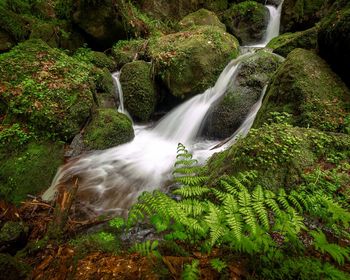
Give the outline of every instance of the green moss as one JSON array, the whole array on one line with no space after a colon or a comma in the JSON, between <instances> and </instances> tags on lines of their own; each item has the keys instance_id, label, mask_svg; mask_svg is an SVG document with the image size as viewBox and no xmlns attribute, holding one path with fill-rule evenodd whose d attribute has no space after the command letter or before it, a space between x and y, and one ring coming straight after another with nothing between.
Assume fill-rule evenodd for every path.
<instances>
[{"instance_id":1,"label":"green moss","mask_svg":"<svg viewBox=\"0 0 350 280\"><path fill-rule=\"evenodd\" d=\"M313 52L301 49L295 49L289 55L277 72L269 88L260 110L253 126L258 127L268 120L270 112L287 112L293 115L293 125L318 128L322 130L340 132L345 132L345 125L344 121L350 113L349 103L350 93L344 84L322 59Z\"/></svg>"},{"instance_id":2,"label":"green moss","mask_svg":"<svg viewBox=\"0 0 350 280\"><path fill-rule=\"evenodd\" d=\"M274 38L268 43L267 47L273 49L273 52L282 56L285 57L293 50L297 48L301 48L310 50L312 49L316 49L317 45L317 28L315 27L305 31L293 33L286 33Z\"/></svg>"},{"instance_id":3,"label":"green moss","mask_svg":"<svg viewBox=\"0 0 350 280\"><path fill-rule=\"evenodd\" d=\"M35 143L30 143L23 151L19 151L8 155L0 160L0 183L1 187L0 192L0 197L12 202L17 203L25 199L27 194L36 195L49 186L55 174L57 169L63 162L63 145L58 143L47 143L43 144Z\"/></svg>"},{"instance_id":4,"label":"green moss","mask_svg":"<svg viewBox=\"0 0 350 280\"><path fill-rule=\"evenodd\" d=\"M8 118L16 118L28 124L37 134L52 138L58 137L64 140L72 138L80 129L90 114L90 110L93 104L93 95L96 89L95 82L98 77L92 65L80 62L68 56L64 52L51 48L41 40L30 40L20 44L9 52L0 55L0 88L1 98L8 108Z\"/></svg>"},{"instance_id":5,"label":"green moss","mask_svg":"<svg viewBox=\"0 0 350 280\"><path fill-rule=\"evenodd\" d=\"M205 1L204 6L207 9L211 10L215 12L220 12L225 11L228 7L228 2L232 2L233 1L223 0L208 0L210 1Z\"/></svg>"},{"instance_id":6,"label":"green moss","mask_svg":"<svg viewBox=\"0 0 350 280\"><path fill-rule=\"evenodd\" d=\"M145 56L145 51L147 44L147 40L139 39L141 40L121 40L116 43L113 47L112 50L112 54L117 64L118 68L120 68L127 63L132 62L137 56L140 60L141 59Z\"/></svg>"},{"instance_id":7,"label":"green moss","mask_svg":"<svg viewBox=\"0 0 350 280\"><path fill-rule=\"evenodd\" d=\"M80 48L78 49L77 49L73 56L75 58L82 62L91 63L94 65L99 68L105 68L109 70L109 71L113 71L115 68L115 62L105 54L102 52L92 51L91 49L87 48Z\"/></svg>"},{"instance_id":8,"label":"green moss","mask_svg":"<svg viewBox=\"0 0 350 280\"><path fill-rule=\"evenodd\" d=\"M32 139L33 135L24 127L22 127L22 125L18 123L11 124L13 125L3 127L0 132L0 158L1 158L6 154L9 152L14 152L12 151L20 150L24 144L25 144L30 140Z\"/></svg>"},{"instance_id":9,"label":"green moss","mask_svg":"<svg viewBox=\"0 0 350 280\"><path fill-rule=\"evenodd\" d=\"M30 271L30 267L23 262L14 257L11 256L7 254L0 254L0 269L1 277L4 279L12 280L16 280L27 279L27 277Z\"/></svg>"},{"instance_id":10,"label":"green moss","mask_svg":"<svg viewBox=\"0 0 350 280\"><path fill-rule=\"evenodd\" d=\"M232 36L224 31L220 28L212 26L203 26L192 30L172 34L160 37L150 41L149 46L149 56L153 59L156 68L155 72L168 88L172 95L179 97L186 97L203 92L207 88L214 85L217 78L229 61L238 55L238 41Z\"/></svg>"},{"instance_id":11,"label":"green moss","mask_svg":"<svg viewBox=\"0 0 350 280\"><path fill-rule=\"evenodd\" d=\"M124 99L124 103L125 107L130 114L137 119L143 121L149 120L151 116L154 112L157 100L154 82L152 78L151 71L151 65L144 61L136 61L124 65L121 70L120 81L123 89Z\"/></svg>"},{"instance_id":12,"label":"green moss","mask_svg":"<svg viewBox=\"0 0 350 280\"><path fill-rule=\"evenodd\" d=\"M323 161L331 158L338 153L342 153L342 158L347 160L350 156L350 136L339 134L330 134L311 129L293 127L286 124L272 124L263 126L259 129L252 129L246 138L240 140L234 145L226 151L216 154L209 160L208 165L212 179L218 178L223 174L234 175L240 172L248 170L256 170L258 174L255 184L260 184L264 187L275 190L280 187L291 188L298 185L302 180L303 173L316 167L319 161Z\"/></svg>"},{"instance_id":13,"label":"green moss","mask_svg":"<svg viewBox=\"0 0 350 280\"><path fill-rule=\"evenodd\" d=\"M95 114L91 122L87 127L84 134L84 142L89 149L96 149L100 150L110 148L127 142L133 140L134 134L131 122L127 116L117 112L115 109L99 109Z\"/></svg>"},{"instance_id":14,"label":"green moss","mask_svg":"<svg viewBox=\"0 0 350 280\"><path fill-rule=\"evenodd\" d=\"M255 43L262 40L268 23L268 10L261 4L254 1L246 1L238 4L233 5L224 13L223 17L223 21L227 27L228 31L238 38L242 44Z\"/></svg>"},{"instance_id":15,"label":"green moss","mask_svg":"<svg viewBox=\"0 0 350 280\"><path fill-rule=\"evenodd\" d=\"M220 21L216 14L205 9L201 9L197 11L188 15L182 19L179 23L180 27L183 29L189 29L190 27L197 26L207 25L212 26L216 26L223 29L224 30L226 30L226 26L222 23Z\"/></svg>"}]
</instances>

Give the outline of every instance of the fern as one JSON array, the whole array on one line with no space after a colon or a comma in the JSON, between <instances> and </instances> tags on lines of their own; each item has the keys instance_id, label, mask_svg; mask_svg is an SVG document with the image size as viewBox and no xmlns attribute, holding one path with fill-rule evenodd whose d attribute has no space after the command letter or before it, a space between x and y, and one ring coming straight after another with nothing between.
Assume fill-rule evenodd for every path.
<instances>
[{"instance_id":1,"label":"fern","mask_svg":"<svg viewBox=\"0 0 350 280\"><path fill-rule=\"evenodd\" d=\"M152 242L149 240L145 241L147 242L140 243L136 243L131 249L132 252L136 252L143 256L148 256L146 257L154 256L158 258L162 257L157 249L158 245L158 241L156 240Z\"/></svg>"},{"instance_id":2,"label":"fern","mask_svg":"<svg viewBox=\"0 0 350 280\"><path fill-rule=\"evenodd\" d=\"M325 235L322 231L318 230L320 231L311 231L310 234L314 239L314 245L316 249L322 253L326 253L330 254L335 261L339 264L343 265L346 259L349 259L349 252L350 252L349 248L340 247L340 246L336 244L328 243L328 242Z\"/></svg>"},{"instance_id":3,"label":"fern","mask_svg":"<svg viewBox=\"0 0 350 280\"><path fill-rule=\"evenodd\" d=\"M197 186L186 186L173 191L174 194L180 195L185 198L191 197L200 196L206 193L210 192L210 189L205 187Z\"/></svg>"},{"instance_id":4,"label":"fern","mask_svg":"<svg viewBox=\"0 0 350 280\"><path fill-rule=\"evenodd\" d=\"M220 273L227 267L227 264L223 261L219 260L221 259L215 258L210 261L210 263L213 269L214 269Z\"/></svg>"},{"instance_id":5,"label":"fern","mask_svg":"<svg viewBox=\"0 0 350 280\"><path fill-rule=\"evenodd\" d=\"M183 272L181 276L182 279L185 280L195 280L199 278L199 272L200 272L198 267L199 265L199 261L197 260L193 260L191 264L186 264Z\"/></svg>"}]
</instances>

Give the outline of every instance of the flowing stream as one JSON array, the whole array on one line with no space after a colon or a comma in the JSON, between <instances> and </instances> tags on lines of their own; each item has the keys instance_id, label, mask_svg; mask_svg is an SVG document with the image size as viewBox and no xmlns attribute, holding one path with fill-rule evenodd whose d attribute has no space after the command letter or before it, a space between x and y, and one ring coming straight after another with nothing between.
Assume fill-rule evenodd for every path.
<instances>
[{"instance_id":1,"label":"flowing stream","mask_svg":"<svg viewBox=\"0 0 350 280\"><path fill-rule=\"evenodd\" d=\"M90 209L93 215L110 212L118 214L123 214L143 191L150 191L165 185L167 181L171 181L171 172L176 156L177 143L182 142L200 162L204 162L214 153L222 150L233 144L239 135L245 136L248 132L260 107L266 87L258 101L251 109L246 119L239 128L230 138L223 142L216 141L200 140L196 138L209 110L225 93L228 87L238 74L240 61L254 53L247 53L230 62L225 68L219 77L214 87L207 89L204 93L197 95L175 108L167 114L154 126L141 125L134 125L135 137L131 142L106 150L93 152L72 160L60 168L50 187L43 195L43 199L52 200L59 186L70 186L72 177L77 176L79 180L78 200L86 210ZM280 13L280 6L270 10L270 21L264 45L256 45L252 47L264 47L270 37L278 35L279 25L276 20L280 15L272 16L276 11ZM123 103L122 89L119 80L119 72L113 74L113 78L120 104L118 111L128 115Z\"/></svg>"}]
</instances>

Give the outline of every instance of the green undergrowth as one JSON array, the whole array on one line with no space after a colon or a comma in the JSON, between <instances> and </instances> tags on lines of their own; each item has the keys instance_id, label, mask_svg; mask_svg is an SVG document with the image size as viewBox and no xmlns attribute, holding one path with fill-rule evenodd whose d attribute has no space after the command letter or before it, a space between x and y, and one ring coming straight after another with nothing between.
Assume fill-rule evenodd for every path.
<instances>
[{"instance_id":1,"label":"green undergrowth","mask_svg":"<svg viewBox=\"0 0 350 280\"><path fill-rule=\"evenodd\" d=\"M247 279L308 279L319 279L325 277L329 279L348 279L349 275L339 270L349 259L350 248L338 241L350 238L348 231L350 219L349 204L343 189L349 182L350 164L344 163L335 168L327 170L318 169L312 172L305 172L302 182L291 191L287 186L272 190L257 184L258 171L251 170L238 173L234 176L230 175L221 176L214 185L208 185L208 170L204 167L198 167L197 162L181 143L179 144L177 160L173 171L176 187L171 196L158 191L143 193L136 204L131 208L128 219L128 226L147 220L164 239L159 245L160 252L163 244L172 244L174 252L186 251L190 254L195 251L208 252L218 248L224 254L235 254L248 261L249 275L255 275ZM185 266L183 275L192 275L190 279L197 279L199 269L197 260ZM225 270L225 256L223 261L212 260L216 269ZM147 243L148 251L156 248L151 241ZM299 139L290 138L291 145Z\"/></svg>"}]
</instances>

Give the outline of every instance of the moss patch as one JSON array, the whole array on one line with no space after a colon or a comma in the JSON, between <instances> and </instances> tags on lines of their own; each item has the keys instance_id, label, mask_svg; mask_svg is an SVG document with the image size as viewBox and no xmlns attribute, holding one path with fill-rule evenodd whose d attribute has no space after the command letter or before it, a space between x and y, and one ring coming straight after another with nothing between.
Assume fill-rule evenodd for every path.
<instances>
[{"instance_id":1,"label":"moss patch","mask_svg":"<svg viewBox=\"0 0 350 280\"><path fill-rule=\"evenodd\" d=\"M321 132L314 129L299 128L284 124L273 124L264 126L259 129L252 129L246 138L240 140L234 145L226 151L216 154L209 160L208 165L212 179L218 178L222 175L234 175L240 172L248 170L256 170L258 173L256 184L261 184L263 187L274 190L281 187L291 188L299 184L305 171L316 166L319 161L326 161L341 153L341 159L348 159L350 156L350 136L342 134L333 134Z\"/></svg>"},{"instance_id":2,"label":"moss patch","mask_svg":"<svg viewBox=\"0 0 350 280\"><path fill-rule=\"evenodd\" d=\"M63 145L58 143L46 143L42 144L38 143L30 143L23 151L19 151L8 155L0 160L0 197L12 202L17 203L25 199L27 194L37 195L38 194L49 186L58 168L63 162Z\"/></svg>"},{"instance_id":3,"label":"moss patch","mask_svg":"<svg viewBox=\"0 0 350 280\"><path fill-rule=\"evenodd\" d=\"M317 28L315 27L305 31L293 33L286 33L274 38L268 43L267 47L272 49L274 53L278 54L285 57L293 50L297 48L301 48L309 50L316 49L317 45Z\"/></svg>"},{"instance_id":4,"label":"moss patch","mask_svg":"<svg viewBox=\"0 0 350 280\"><path fill-rule=\"evenodd\" d=\"M12 255L4 254L0 254L0 269L1 277L4 279L12 280L16 280L27 279L27 277L30 271L30 267L16 258L11 256Z\"/></svg>"},{"instance_id":5,"label":"moss patch","mask_svg":"<svg viewBox=\"0 0 350 280\"><path fill-rule=\"evenodd\" d=\"M124 99L124 103L125 107L132 116L139 120L144 121L149 120L155 109L157 99L154 82L152 78L151 71L151 66L149 63L142 61L136 61L122 66L120 80L123 89Z\"/></svg>"},{"instance_id":6,"label":"moss patch","mask_svg":"<svg viewBox=\"0 0 350 280\"><path fill-rule=\"evenodd\" d=\"M194 26L204 26L202 25L216 26L223 29L224 30L226 30L226 26L222 23L220 21L216 14L212 12L205 9L201 9L197 11L188 15L182 19L179 23L182 29L187 29Z\"/></svg>"},{"instance_id":7,"label":"moss patch","mask_svg":"<svg viewBox=\"0 0 350 280\"><path fill-rule=\"evenodd\" d=\"M117 64L117 67L120 68L127 63L131 62L136 58L143 59L145 55L145 51L147 44L147 40L140 39L138 40L121 40L116 43L113 47L112 50L112 54Z\"/></svg>"},{"instance_id":8,"label":"moss patch","mask_svg":"<svg viewBox=\"0 0 350 280\"><path fill-rule=\"evenodd\" d=\"M287 112L293 115L293 124L298 126L318 128L322 130L340 132L345 132L345 124L344 120L348 117L350 112L349 103L350 93L346 86L330 68L324 60L317 56L314 52L301 49L295 49L288 55L286 60L277 72L268 91L265 99L254 124L255 127L258 127L268 120L270 112Z\"/></svg>"},{"instance_id":9,"label":"moss patch","mask_svg":"<svg viewBox=\"0 0 350 280\"><path fill-rule=\"evenodd\" d=\"M96 89L95 83L98 78L97 71L91 64L81 62L68 56L64 52L51 48L41 40L30 40L16 46L13 50L0 56L0 90L1 98L8 108L5 122L12 122L13 119L19 119L23 122L27 123L29 127L39 135L52 138L58 137L64 140L72 138L80 129L90 114L90 110L93 104L93 95Z\"/></svg>"},{"instance_id":10,"label":"moss patch","mask_svg":"<svg viewBox=\"0 0 350 280\"><path fill-rule=\"evenodd\" d=\"M149 53L156 65L156 73L174 96L179 97L188 97L202 92L209 87L214 85L217 78L229 61L238 55L238 41L232 36L224 31L220 28L212 26L203 26L192 30L172 34L151 40L149 44Z\"/></svg>"},{"instance_id":11,"label":"moss patch","mask_svg":"<svg viewBox=\"0 0 350 280\"><path fill-rule=\"evenodd\" d=\"M127 142L133 139L134 135L132 124L128 117L118 112L114 109L99 109L95 114L91 122L87 127L84 134L84 142L88 149L93 149L100 150L110 148Z\"/></svg>"}]
</instances>

